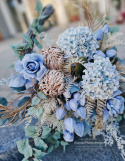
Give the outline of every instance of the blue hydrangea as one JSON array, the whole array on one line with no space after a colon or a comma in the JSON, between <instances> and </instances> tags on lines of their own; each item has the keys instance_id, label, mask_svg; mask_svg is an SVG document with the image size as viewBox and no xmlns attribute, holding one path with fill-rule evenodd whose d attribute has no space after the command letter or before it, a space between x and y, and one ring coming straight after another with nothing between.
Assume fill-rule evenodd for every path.
<instances>
[{"instance_id":1,"label":"blue hydrangea","mask_svg":"<svg viewBox=\"0 0 125 161\"><path fill-rule=\"evenodd\" d=\"M68 29L60 35L59 36L57 43L57 47L61 49L64 53L66 58L74 56L84 57L93 58L93 54L96 53L96 49L100 46L98 46L98 41L96 40L96 36L92 31L92 30L87 27L81 26L75 28L73 27Z\"/></svg>"},{"instance_id":2,"label":"blue hydrangea","mask_svg":"<svg viewBox=\"0 0 125 161\"><path fill-rule=\"evenodd\" d=\"M116 70L116 66L113 66L110 61L109 58L96 57L94 61L94 63L90 63L90 62L85 64L85 68L87 68L83 71L84 73L84 75L82 77L83 81L82 82L83 94L84 94L92 98L93 99L108 99L112 96L114 91L116 91L119 87L119 79L120 77L117 71Z\"/></svg>"}]
</instances>

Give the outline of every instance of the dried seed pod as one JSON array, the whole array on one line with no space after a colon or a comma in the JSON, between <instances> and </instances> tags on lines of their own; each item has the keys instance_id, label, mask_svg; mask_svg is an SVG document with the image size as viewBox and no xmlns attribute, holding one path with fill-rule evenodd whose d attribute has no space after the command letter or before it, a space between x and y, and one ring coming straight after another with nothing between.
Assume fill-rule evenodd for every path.
<instances>
[{"instance_id":1,"label":"dried seed pod","mask_svg":"<svg viewBox=\"0 0 125 161\"><path fill-rule=\"evenodd\" d=\"M60 49L53 47L52 48L44 49L40 52L42 53L40 54L45 55L44 64L48 69L61 70L63 69L64 61L64 56Z\"/></svg>"},{"instance_id":2,"label":"dried seed pod","mask_svg":"<svg viewBox=\"0 0 125 161\"><path fill-rule=\"evenodd\" d=\"M65 84L64 83L64 74L62 72L55 70L48 70L48 72L46 74L39 83L39 89L47 95L51 97L57 96L62 94L64 91Z\"/></svg>"}]
</instances>

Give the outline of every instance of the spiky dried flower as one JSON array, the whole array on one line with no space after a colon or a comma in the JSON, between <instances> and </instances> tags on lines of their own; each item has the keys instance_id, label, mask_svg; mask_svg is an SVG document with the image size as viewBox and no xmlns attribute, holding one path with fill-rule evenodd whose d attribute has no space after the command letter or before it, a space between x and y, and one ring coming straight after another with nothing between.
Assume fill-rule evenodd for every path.
<instances>
[{"instance_id":1,"label":"spiky dried flower","mask_svg":"<svg viewBox=\"0 0 125 161\"><path fill-rule=\"evenodd\" d=\"M41 54L44 55L45 55L44 64L46 67L53 70L53 69L58 70L62 70L63 69L64 61L64 55L62 51L61 50L54 47L50 48L46 49L48 48L44 49L42 49Z\"/></svg>"},{"instance_id":2,"label":"spiky dried flower","mask_svg":"<svg viewBox=\"0 0 125 161\"><path fill-rule=\"evenodd\" d=\"M48 70L48 71L41 81L39 83L39 89L47 95L51 97L57 96L62 94L64 90L65 85L64 82L64 74L62 72L55 70Z\"/></svg>"}]
</instances>

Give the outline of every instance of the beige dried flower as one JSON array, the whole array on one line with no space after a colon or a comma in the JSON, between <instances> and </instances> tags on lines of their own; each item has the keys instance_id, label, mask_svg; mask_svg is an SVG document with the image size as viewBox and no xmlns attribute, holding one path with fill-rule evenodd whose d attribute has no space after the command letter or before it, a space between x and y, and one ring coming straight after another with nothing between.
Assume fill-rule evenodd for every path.
<instances>
[{"instance_id":1,"label":"beige dried flower","mask_svg":"<svg viewBox=\"0 0 125 161\"><path fill-rule=\"evenodd\" d=\"M63 69L64 59L64 55L61 51L60 49L53 47L52 48L44 49L42 49L41 54L44 55L45 55L44 64L48 69L62 70Z\"/></svg>"},{"instance_id":2,"label":"beige dried flower","mask_svg":"<svg viewBox=\"0 0 125 161\"><path fill-rule=\"evenodd\" d=\"M46 74L39 83L39 89L47 95L51 97L57 96L62 94L64 90L65 85L64 82L64 74L62 72L55 70L48 70L48 72Z\"/></svg>"}]
</instances>

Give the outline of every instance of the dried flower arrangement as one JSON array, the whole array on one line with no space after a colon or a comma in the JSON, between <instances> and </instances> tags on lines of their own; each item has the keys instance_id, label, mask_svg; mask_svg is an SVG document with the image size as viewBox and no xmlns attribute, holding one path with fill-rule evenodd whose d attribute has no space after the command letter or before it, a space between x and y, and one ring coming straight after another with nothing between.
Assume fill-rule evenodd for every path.
<instances>
[{"instance_id":1,"label":"dried flower arrangement","mask_svg":"<svg viewBox=\"0 0 125 161\"><path fill-rule=\"evenodd\" d=\"M65 148L68 143L74 141L75 134L82 138L87 134L92 135L95 137L100 134L104 136L105 144L113 145L114 140L117 141L118 147L121 151L121 155L125 161L125 154L123 146L125 142L119 135L119 125L117 121L120 120L124 112L124 98L122 95L122 91L119 90L121 83L125 81L123 75L124 74L119 67L116 67L118 61L116 45L117 43L124 44L124 42L116 40L116 37L122 33L111 31L111 27L106 22L106 13L96 25L94 25L92 15L86 5L83 2L81 7L87 12L88 18L88 27L81 26L68 29L58 37L57 46L55 47L43 48L36 37L42 33L41 27L48 18L52 15L54 11L53 7L49 5L43 8L41 2L38 0L36 6L36 10L38 13L39 17L35 18L27 33L24 37L23 43L18 45L11 45L14 51L20 58L15 65L15 69L17 73L13 75L7 83L13 90L17 92L18 97L13 101L9 102L4 98L0 96L0 123L1 127L17 125L26 119L25 134L33 139L33 147L28 138L17 142L17 146L20 153L24 154L24 158L23 161L33 160L38 161L47 154L48 154L61 145ZM33 117L39 119L35 126L30 126ZM42 51L39 53L34 53L34 43ZM4 79L0 84L7 84ZM15 102L19 102L17 106L15 106Z\"/></svg>"}]
</instances>

